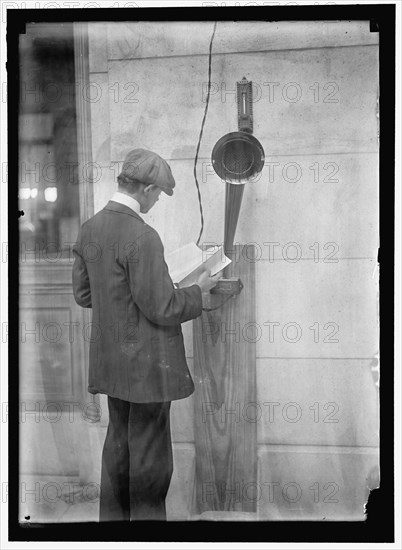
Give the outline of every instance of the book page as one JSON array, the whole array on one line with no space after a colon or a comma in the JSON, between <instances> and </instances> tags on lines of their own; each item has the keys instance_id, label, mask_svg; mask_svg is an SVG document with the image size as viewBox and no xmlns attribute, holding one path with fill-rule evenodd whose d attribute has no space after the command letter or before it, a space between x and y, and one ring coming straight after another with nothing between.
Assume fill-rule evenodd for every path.
<instances>
[{"instance_id":1,"label":"book page","mask_svg":"<svg viewBox=\"0 0 402 550\"><path fill-rule=\"evenodd\" d=\"M174 283L180 285L180 287L190 286L194 284L204 270L210 270L212 276L217 274L230 264L231 260L225 255L222 246L213 246L203 250L194 243L190 243L165 256L165 260L169 270L170 275Z\"/></svg>"}]
</instances>

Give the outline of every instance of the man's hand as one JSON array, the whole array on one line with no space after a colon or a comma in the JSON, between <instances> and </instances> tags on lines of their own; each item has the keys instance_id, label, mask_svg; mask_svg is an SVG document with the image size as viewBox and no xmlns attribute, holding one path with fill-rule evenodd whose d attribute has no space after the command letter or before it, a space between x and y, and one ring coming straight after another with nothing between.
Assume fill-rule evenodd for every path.
<instances>
[{"instance_id":1,"label":"man's hand","mask_svg":"<svg viewBox=\"0 0 402 550\"><path fill-rule=\"evenodd\" d=\"M204 295L204 293L208 293L212 288L216 286L217 282L221 275L221 273L219 273L212 277L210 275L210 271L203 271L201 275L199 277L195 284L197 284L201 289L201 291Z\"/></svg>"}]
</instances>

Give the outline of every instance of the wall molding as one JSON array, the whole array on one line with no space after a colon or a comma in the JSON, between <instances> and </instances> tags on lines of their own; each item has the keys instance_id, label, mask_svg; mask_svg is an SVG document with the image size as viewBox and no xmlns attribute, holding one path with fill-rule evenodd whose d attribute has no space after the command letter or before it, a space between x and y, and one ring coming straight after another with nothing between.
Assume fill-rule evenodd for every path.
<instances>
[{"instance_id":1,"label":"wall molding","mask_svg":"<svg viewBox=\"0 0 402 550\"><path fill-rule=\"evenodd\" d=\"M88 33L88 23L79 23L74 23L74 44L75 72L77 87L76 100L77 122L77 140L79 171L80 222L83 223L94 214L93 176L91 168L92 162L91 116L90 105L83 90L87 90L90 82L89 73L89 56ZM89 177L83 177L83 167L88 165L89 169L84 171Z\"/></svg>"}]
</instances>

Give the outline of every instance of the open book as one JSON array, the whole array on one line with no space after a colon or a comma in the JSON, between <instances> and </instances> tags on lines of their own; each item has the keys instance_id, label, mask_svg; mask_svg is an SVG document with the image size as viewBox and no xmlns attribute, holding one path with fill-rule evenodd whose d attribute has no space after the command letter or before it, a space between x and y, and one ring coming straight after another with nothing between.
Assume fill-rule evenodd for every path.
<instances>
[{"instance_id":1,"label":"open book","mask_svg":"<svg viewBox=\"0 0 402 550\"><path fill-rule=\"evenodd\" d=\"M206 270L210 270L212 276L217 274L231 263L230 259L226 257L223 250L223 246L212 246L206 249L202 250L194 243L190 243L166 255L165 259L169 270L170 275L174 283L181 288L193 285L198 279L201 273Z\"/></svg>"}]
</instances>

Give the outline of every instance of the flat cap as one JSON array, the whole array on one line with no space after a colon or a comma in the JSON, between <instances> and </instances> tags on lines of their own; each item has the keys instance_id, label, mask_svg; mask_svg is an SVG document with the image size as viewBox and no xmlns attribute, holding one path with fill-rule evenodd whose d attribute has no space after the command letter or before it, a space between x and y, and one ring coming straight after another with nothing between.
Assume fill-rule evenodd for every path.
<instances>
[{"instance_id":1,"label":"flat cap","mask_svg":"<svg viewBox=\"0 0 402 550\"><path fill-rule=\"evenodd\" d=\"M175 186L175 181L170 168L167 162L157 154L149 150L141 149L134 149L127 154L122 167L121 176L149 185L153 184L161 188L168 195L173 195L173 189Z\"/></svg>"}]
</instances>

